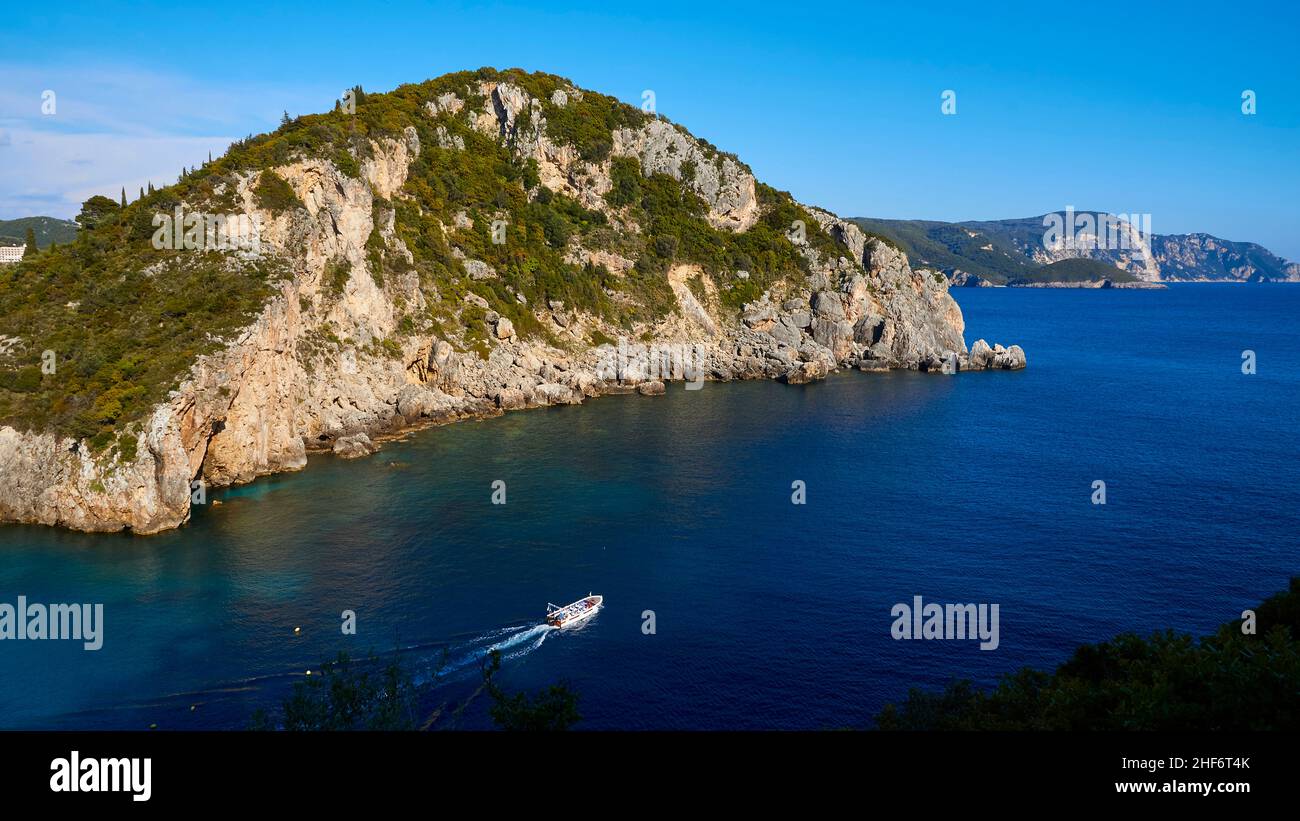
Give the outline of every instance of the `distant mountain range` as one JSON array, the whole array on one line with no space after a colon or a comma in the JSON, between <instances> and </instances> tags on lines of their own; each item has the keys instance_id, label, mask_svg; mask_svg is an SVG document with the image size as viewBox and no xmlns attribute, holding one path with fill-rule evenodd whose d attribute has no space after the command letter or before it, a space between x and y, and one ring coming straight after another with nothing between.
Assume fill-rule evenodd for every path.
<instances>
[{"instance_id":1,"label":"distant mountain range","mask_svg":"<svg viewBox=\"0 0 1300 821\"><path fill-rule=\"evenodd\" d=\"M77 222L44 216L36 216L9 220L0 220L0 246L16 246L25 244L26 231L30 226L34 231L38 249L47 247L52 243L64 244L70 242L75 238L78 227Z\"/></svg>"},{"instance_id":2,"label":"distant mountain range","mask_svg":"<svg viewBox=\"0 0 1300 821\"><path fill-rule=\"evenodd\" d=\"M1119 218L1109 236L1105 230L1105 211L1054 212L1062 224L1071 216L1076 227L1082 221L1086 226L1069 232L1075 243L1044 240L1052 222L1050 213L1030 218L952 223L935 221L858 218L851 220L867 232L881 236L906 252L914 265L933 268L945 274L955 285L1016 284L1075 281L1090 270L1085 278L1115 282L1222 281L1300 281L1300 264L1282 259L1256 243L1227 241L1204 233L1159 235L1141 231L1137 223ZM1069 269L1070 279L1060 279L1063 269L1051 265L1068 259L1091 260L1102 264L1089 269L1076 264Z\"/></svg>"}]
</instances>

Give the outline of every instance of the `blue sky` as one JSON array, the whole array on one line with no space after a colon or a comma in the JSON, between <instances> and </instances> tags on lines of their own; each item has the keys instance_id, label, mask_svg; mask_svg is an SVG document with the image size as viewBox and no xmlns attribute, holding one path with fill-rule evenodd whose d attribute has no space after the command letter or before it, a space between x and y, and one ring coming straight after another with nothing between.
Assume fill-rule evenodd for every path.
<instances>
[{"instance_id":1,"label":"blue sky","mask_svg":"<svg viewBox=\"0 0 1300 821\"><path fill-rule=\"evenodd\" d=\"M1284 4L942 4L656 3L616 8L608 3L377 3L232 3L26 4L10 9L0 33L0 219L40 213L70 217L85 196L172 181L182 165L196 164L237 137L275 128L283 109L295 114L327 109L342 88L359 83L371 91L484 65L549 71L638 105L646 88L655 91L658 111L747 161L762 180L843 215L954 220L1028 216L1067 206L1151 215L1155 233L1203 231L1230 239L1256 241L1295 261L1300 258L1300 72L1296 66L1300 12ZM941 93L956 91L957 114L941 114ZM1242 115L1241 93L1256 92L1257 114ZM41 93L56 92L56 114L41 114Z\"/></svg>"}]
</instances>

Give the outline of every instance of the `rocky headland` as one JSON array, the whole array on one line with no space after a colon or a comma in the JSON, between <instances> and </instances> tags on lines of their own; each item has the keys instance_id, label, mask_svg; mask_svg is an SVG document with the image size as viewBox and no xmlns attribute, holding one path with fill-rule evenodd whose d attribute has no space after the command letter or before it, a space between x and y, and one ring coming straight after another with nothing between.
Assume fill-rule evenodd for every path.
<instances>
[{"instance_id":1,"label":"rocky headland","mask_svg":"<svg viewBox=\"0 0 1300 821\"><path fill-rule=\"evenodd\" d=\"M0 521L39 523L82 530L157 533L186 523L196 489L220 488L303 467L313 452L363 458L401 431L523 409L578 403L609 393L659 394L671 383L774 378L797 386L841 369L935 372L1024 368L1026 354L1016 345L964 344L964 320L944 275L912 267L903 253L827 211L803 205L759 184L746 166L662 118L621 113L594 150L586 137L567 138L575 107L595 96L556 77L488 70L401 89L397 116L322 150L296 149L257 166L236 152L172 193L166 206L200 210L221 206L256 219L260 232L257 254L232 254L227 267L273 258L282 268L252 320L217 338L143 412L102 421L97 435L22 421L23 393L11 391L8 417L0 428ZM475 177L446 178L449 162L471 167L488 151L499 152L506 193L445 195L436 185L465 189ZM533 232L534 225L560 278L544 284L526 248L510 256L510 231ZM0 370L41 351L43 341L1 326ZM179 253L150 264L157 274L187 263ZM286 185L279 204L265 194L272 178ZM551 236L550 212L562 205L564 221ZM485 243L505 223L504 249ZM714 259L707 247L740 247ZM147 198L129 208L159 207Z\"/></svg>"}]
</instances>

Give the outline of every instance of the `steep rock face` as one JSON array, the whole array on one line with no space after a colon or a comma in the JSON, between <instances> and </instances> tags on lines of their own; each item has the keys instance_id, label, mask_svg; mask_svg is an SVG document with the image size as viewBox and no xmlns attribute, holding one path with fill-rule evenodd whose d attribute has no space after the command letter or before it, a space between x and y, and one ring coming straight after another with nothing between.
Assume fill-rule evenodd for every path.
<instances>
[{"instance_id":1,"label":"steep rock face","mask_svg":"<svg viewBox=\"0 0 1300 821\"><path fill-rule=\"evenodd\" d=\"M300 427L308 393L308 376L292 354L301 323L290 307L293 301L282 296L275 299L253 329L226 351L200 361L195 367L192 382L182 391L206 399L208 430L211 434L203 464L203 479L216 486L247 482L261 475L304 467L306 458Z\"/></svg>"},{"instance_id":2,"label":"steep rock face","mask_svg":"<svg viewBox=\"0 0 1300 821\"><path fill-rule=\"evenodd\" d=\"M777 282L736 316L724 307L717 286L696 264L671 265L666 275L676 309L631 334L584 310L553 301L526 307L553 338L521 337L514 323L473 292L429 294L416 268L377 270L375 248L411 263L413 256L395 230L393 208L422 147L416 130L408 127L399 137L373 142L357 176L348 176L328 159L305 157L274 168L303 206L279 212L260 208L255 192L261 171L243 172L234 192L244 212L260 220L262 251L289 262L290 273L254 321L212 354L198 358L180 385L141 427L134 456L126 462L97 459L82 442L0 427L0 520L34 522L85 530L151 533L181 525L189 518L192 491L243 483L271 473L303 468L313 450L352 458L374 452L386 437L406 429L524 408L571 404L608 392L662 393L665 382L771 378L801 385L839 368L945 370L1025 367L1020 348L965 348L963 318L941 275L911 268L905 255L827 211L806 208L840 253L802 244L809 275ZM590 161L547 136L542 104L512 82L481 83L478 102L445 93L423 105L425 113L451 112L535 162L543 185L623 223L603 197L611 189L610 160ZM636 156L645 174L669 174L702 199L709 224L726 231L745 232L761 217L754 177L732 158L711 151L669 123L649 118L641 128L614 131L611 157ZM468 323L465 334L443 339L431 332L398 333L403 317L428 311L431 297L451 306ZM576 259L600 260L621 276L633 263L610 251L583 249L574 239L570 252ZM453 245L471 281L497 275ZM564 87L550 101L558 106L581 98L581 90ZM457 214L442 236L474 224L467 215ZM439 147L460 151L455 135L442 129ZM588 340L604 336L618 343L593 346Z\"/></svg>"},{"instance_id":3,"label":"steep rock face","mask_svg":"<svg viewBox=\"0 0 1300 821\"><path fill-rule=\"evenodd\" d=\"M1041 241L1024 243L1021 248L1022 252L1036 263L1046 265L1066 259L1085 258L1105 262L1144 280L1155 281L1161 278L1161 270L1158 260L1152 251L1150 237L1145 235L1129 222L1120 219L1107 235L1100 228L1094 234L1082 229L1074 235L1072 245L1060 242L1050 246ZM1017 237L1017 245L1022 244Z\"/></svg>"},{"instance_id":4,"label":"steep rock face","mask_svg":"<svg viewBox=\"0 0 1300 821\"><path fill-rule=\"evenodd\" d=\"M950 354L965 354L964 321L959 307L949 293L946 279L927 270L913 271L903 253L874 238L867 237L857 226L819 209L808 209L828 233L846 246L850 256L832 261L818 259L816 267L823 272L829 286L839 293L833 298L820 296L813 304L825 330L827 321L844 322L853 330L850 336L857 345L839 349L843 352L856 351L858 359L875 360L889 367L930 369ZM837 324L834 331L823 331L842 341L847 327Z\"/></svg>"},{"instance_id":5,"label":"steep rock face","mask_svg":"<svg viewBox=\"0 0 1300 821\"><path fill-rule=\"evenodd\" d=\"M573 145L553 142L547 135L546 121L540 101L512 83L485 82L478 87L490 104L481 114L471 120L471 125L481 132L498 136L512 146L519 155L534 159L538 164L542 183L552 190L572 196L588 207L600 207L601 197L608 189L582 184L581 177L588 164L583 161Z\"/></svg>"},{"instance_id":6,"label":"steep rock face","mask_svg":"<svg viewBox=\"0 0 1300 821\"><path fill-rule=\"evenodd\" d=\"M639 130L622 129L614 133L614 153L620 156L633 156L639 159L644 174L665 173L682 181L685 166L694 170L686 180L688 185L709 206L708 219L715 227L736 231L748 230L758 219L758 208L754 177L732 158L706 152L699 143L670 124L661 120L650 120Z\"/></svg>"},{"instance_id":7,"label":"steep rock face","mask_svg":"<svg viewBox=\"0 0 1300 821\"><path fill-rule=\"evenodd\" d=\"M153 533L176 526L189 518L191 454L185 436L192 407L182 402L159 407L145 424L139 438L139 449L135 462L119 468L95 459L80 442L47 434L20 433L9 426L0 428L0 520L56 525L84 531L114 531L128 528L140 533Z\"/></svg>"},{"instance_id":8,"label":"steep rock face","mask_svg":"<svg viewBox=\"0 0 1300 821\"><path fill-rule=\"evenodd\" d=\"M247 482L259 476L305 466L307 440L391 425L393 396L406 380L402 367L374 367L352 351L343 352L339 366L309 373L298 354L307 332L321 322L312 312L323 309L326 321L366 346L390 330L394 321L391 301L365 273L364 245L373 228L373 194L399 188L413 154L405 142L378 147L365 179L348 179L327 162L307 161L278 169L306 206L306 214L278 215L256 208L251 188L256 176L251 175L239 186L246 212L261 219L263 250L295 261L296 274L267 305L254 324L217 354L200 358L169 403L159 406L139 436L134 461L126 464L94 458L82 442L0 428L0 520L26 521L91 530L151 533L177 526L188 519L193 481L202 480L211 487ZM352 271L340 299L323 300L321 279L329 261L344 259Z\"/></svg>"},{"instance_id":9,"label":"steep rock face","mask_svg":"<svg viewBox=\"0 0 1300 821\"><path fill-rule=\"evenodd\" d=\"M1300 282L1300 263L1288 262L1255 243L1226 241L1203 233L1180 235L1157 235L1152 242L1154 257L1160 268L1162 278L1169 280L1216 280Z\"/></svg>"},{"instance_id":10,"label":"steep rock face","mask_svg":"<svg viewBox=\"0 0 1300 821\"><path fill-rule=\"evenodd\" d=\"M684 183L708 205L708 220L715 227L744 232L756 222L759 213L754 176L732 158L704 148L699 142L668 122L649 118L640 128L614 130L611 157L636 157L645 175L663 172ZM595 163L582 160L574 146L555 142L547 135L547 123L541 102L513 83L485 82L479 87L492 106L471 121L474 127L485 133L494 134L511 143L521 156L537 160L542 183L553 190L572 196L589 208L609 212L603 197L610 190L609 160ZM566 106L570 98L581 99L582 91L573 88L556 92L556 103Z\"/></svg>"}]
</instances>

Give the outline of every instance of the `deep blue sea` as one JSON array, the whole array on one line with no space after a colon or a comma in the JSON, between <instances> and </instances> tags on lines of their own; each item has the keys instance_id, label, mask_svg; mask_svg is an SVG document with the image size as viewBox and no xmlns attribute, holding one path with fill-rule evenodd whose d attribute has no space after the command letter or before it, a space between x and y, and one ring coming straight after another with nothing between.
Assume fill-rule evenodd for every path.
<instances>
[{"instance_id":1,"label":"deep blue sea","mask_svg":"<svg viewBox=\"0 0 1300 821\"><path fill-rule=\"evenodd\" d=\"M665 397L620 396L419 432L363 461L314 457L306 470L222 492L183 529L154 537L87 535L33 527L0 526L0 601L99 602L105 610L104 649L87 653L78 642L0 641L0 728L241 728L257 707L275 708L305 671L341 651L396 653L420 683L424 707L464 698L476 686L479 657L494 646L503 654L502 683L515 691L566 681L579 692L582 729L866 727L884 703L959 676L987 684L1024 665L1053 667L1081 643L1169 628L1201 635L1279 590L1300 570L1299 286L1184 285L1161 291L966 289L955 292L966 316L967 339L1021 344L1030 362L1026 371L942 375L845 373L801 388L769 382L672 386ZM936 603L998 603L1000 645L987 652L971 641L895 641L890 608L917 595ZM567 603L591 591L605 595L606 607L582 628L556 632L540 626L546 602ZM485 702L471 702L458 727L488 727ZM356 612L358 635L342 636L340 613ZM1256 352L1258 373L1242 374L1242 351ZM806 482L806 505L790 503L794 481ZM490 503L495 480L506 482L506 505ZM1106 482L1107 504L1092 504L1094 480ZM642 632L644 611L654 612L655 634Z\"/></svg>"}]
</instances>

